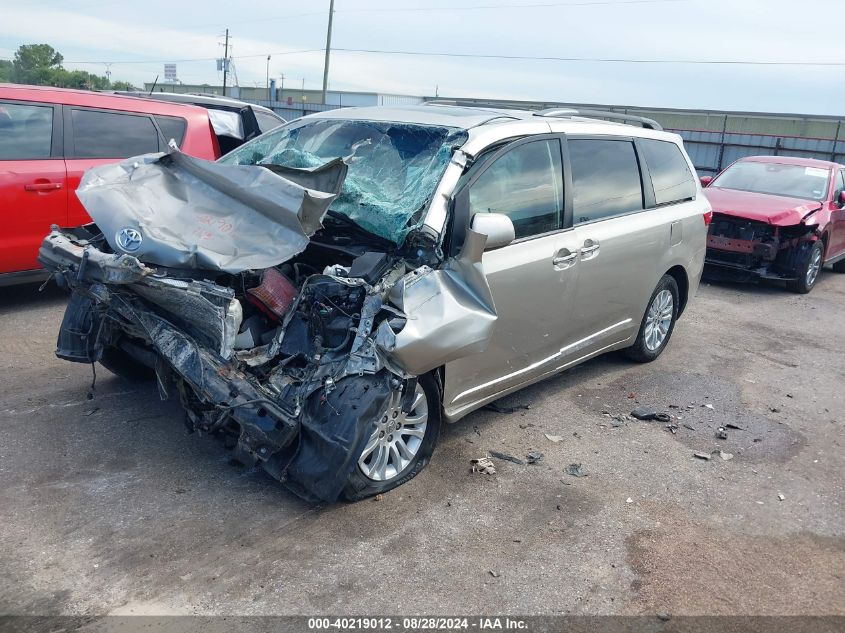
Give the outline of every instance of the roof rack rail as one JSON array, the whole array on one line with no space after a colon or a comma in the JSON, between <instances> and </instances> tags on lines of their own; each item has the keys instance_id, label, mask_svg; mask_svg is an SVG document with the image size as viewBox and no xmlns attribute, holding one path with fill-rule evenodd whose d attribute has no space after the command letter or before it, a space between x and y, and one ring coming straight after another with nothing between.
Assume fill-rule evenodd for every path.
<instances>
[{"instance_id":1,"label":"roof rack rail","mask_svg":"<svg viewBox=\"0 0 845 633\"><path fill-rule=\"evenodd\" d=\"M453 100L443 99L435 99L433 100L424 101L421 105L430 106L453 106L457 105L457 101Z\"/></svg>"},{"instance_id":2,"label":"roof rack rail","mask_svg":"<svg viewBox=\"0 0 845 633\"><path fill-rule=\"evenodd\" d=\"M645 128L660 131L664 128L656 121L652 119L623 113L601 110L579 109L549 108L534 112L535 116L568 118L575 117L602 118L631 124L635 123Z\"/></svg>"}]
</instances>

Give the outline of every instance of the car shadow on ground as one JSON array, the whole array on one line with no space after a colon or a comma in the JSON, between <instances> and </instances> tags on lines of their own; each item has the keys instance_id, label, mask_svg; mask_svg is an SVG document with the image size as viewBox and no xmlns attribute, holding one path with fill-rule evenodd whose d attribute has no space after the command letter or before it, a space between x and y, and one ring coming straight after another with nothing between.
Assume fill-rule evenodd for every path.
<instances>
[{"instance_id":1,"label":"car shadow on ground","mask_svg":"<svg viewBox=\"0 0 845 633\"><path fill-rule=\"evenodd\" d=\"M20 310L41 307L53 304L61 304L67 302L69 295L67 291L58 287L53 281L45 283L32 283L0 287L0 314Z\"/></svg>"},{"instance_id":2,"label":"car shadow on ground","mask_svg":"<svg viewBox=\"0 0 845 633\"><path fill-rule=\"evenodd\" d=\"M441 430L441 441L454 438L462 438L487 431L494 432L498 425L504 423L503 419L518 419L520 411L530 408L535 409L543 406L546 401L553 399L569 389L577 392L579 386L592 386L597 382L610 382L619 372L623 372L643 366L627 359L617 352L609 352L591 359L581 364L550 376L536 383L526 386L475 411L453 424L444 424Z\"/></svg>"},{"instance_id":3,"label":"car shadow on ground","mask_svg":"<svg viewBox=\"0 0 845 633\"><path fill-rule=\"evenodd\" d=\"M785 282L774 280L751 280L745 281L732 279L708 273L706 269L700 284L707 286L746 293L758 296L775 296L780 295L796 297L801 295L793 292L788 289ZM826 267L820 273L816 284L809 294L811 294L828 285L841 275Z\"/></svg>"}]
</instances>

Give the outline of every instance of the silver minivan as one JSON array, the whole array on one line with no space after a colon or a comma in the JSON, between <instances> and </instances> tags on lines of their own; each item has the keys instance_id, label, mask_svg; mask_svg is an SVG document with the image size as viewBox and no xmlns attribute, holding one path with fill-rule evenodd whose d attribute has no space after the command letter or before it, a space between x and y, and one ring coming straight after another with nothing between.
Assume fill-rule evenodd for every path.
<instances>
[{"instance_id":1,"label":"silver minivan","mask_svg":"<svg viewBox=\"0 0 845 633\"><path fill-rule=\"evenodd\" d=\"M388 490L415 476L430 460L442 421L453 422L489 402L599 354L619 350L636 362L654 361L666 347L676 322L699 285L711 212L680 139L649 120L600 112L601 120L573 111L524 111L427 105L402 107L341 109L300 118L253 140L213 164L186 156L176 149L90 170L77 193L95 223L74 229L54 229L41 247L40 260L60 284L73 290L59 336L57 356L76 362L98 362L127 379L157 378L162 397L178 393L192 428L221 437L244 464L257 464L305 498L354 500Z\"/></svg>"}]
</instances>

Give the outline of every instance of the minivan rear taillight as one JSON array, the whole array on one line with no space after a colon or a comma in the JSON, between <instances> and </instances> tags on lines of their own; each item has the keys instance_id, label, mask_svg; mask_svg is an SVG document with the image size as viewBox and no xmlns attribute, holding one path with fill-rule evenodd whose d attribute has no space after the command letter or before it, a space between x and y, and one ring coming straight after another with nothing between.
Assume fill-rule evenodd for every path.
<instances>
[{"instance_id":1,"label":"minivan rear taillight","mask_svg":"<svg viewBox=\"0 0 845 633\"><path fill-rule=\"evenodd\" d=\"M712 220L713 215L713 211L709 209L709 211L704 213L703 215L704 221L705 226L709 226Z\"/></svg>"}]
</instances>

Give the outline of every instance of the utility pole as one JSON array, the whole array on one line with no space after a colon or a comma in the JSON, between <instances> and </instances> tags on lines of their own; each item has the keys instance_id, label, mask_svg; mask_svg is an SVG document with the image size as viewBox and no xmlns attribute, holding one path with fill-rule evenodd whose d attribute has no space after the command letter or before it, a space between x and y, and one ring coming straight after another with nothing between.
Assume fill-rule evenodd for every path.
<instances>
[{"instance_id":1,"label":"utility pole","mask_svg":"<svg viewBox=\"0 0 845 633\"><path fill-rule=\"evenodd\" d=\"M270 95L269 72L269 66L271 58L271 54L267 56L266 73L266 81L267 97L268 101L272 100Z\"/></svg>"},{"instance_id":2,"label":"utility pole","mask_svg":"<svg viewBox=\"0 0 845 633\"><path fill-rule=\"evenodd\" d=\"M327 97L327 92L330 56L332 28L333 22L334 0L330 0L327 34L325 57L323 78L322 95L322 103L325 104Z\"/></svg>"},{"instance_id":3,"label":"utility pole","mask_svg":"<svg viewBox=\"0 0 845 633\"><path fill-rule=\"evenodd\" d=\"M222 90L223 96L226 96L226 85L228 69L228 51L229 29L227 28L225 32L224 56L223 63L223 83Z\"/></svg>"}]
</instances>

